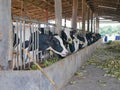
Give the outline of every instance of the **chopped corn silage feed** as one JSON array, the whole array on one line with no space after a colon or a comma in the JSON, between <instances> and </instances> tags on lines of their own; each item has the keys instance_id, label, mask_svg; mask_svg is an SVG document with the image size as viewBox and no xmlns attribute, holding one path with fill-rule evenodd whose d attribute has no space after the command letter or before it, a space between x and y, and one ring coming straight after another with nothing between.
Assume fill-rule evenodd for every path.
<instances>
[{"instance_id":1,"label":"chopped corn silage feed","mask_svg":"<svg viewBox=\"0 0 120 90\"><path fill-rule=\"evenodd\" d=\"M119 80L120 80L120 41L115 41L110 44L106 44L101 46L102 47L97 48L97 49L92 55L90 59L91 60L89 60L83 64L83 66L90 65L92 65L90 64L97 66L95 67L103 69L106 73L104 75L105 77L108 76L116 78Z\"/></svg>"}]
</instances>

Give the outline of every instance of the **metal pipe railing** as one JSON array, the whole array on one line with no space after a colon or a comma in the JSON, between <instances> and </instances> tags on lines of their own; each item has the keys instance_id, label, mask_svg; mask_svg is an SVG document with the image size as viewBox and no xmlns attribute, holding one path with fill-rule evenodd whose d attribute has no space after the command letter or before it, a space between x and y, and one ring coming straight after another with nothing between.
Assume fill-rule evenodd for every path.
<instances>
[{"instance_id":1,"label":"metal pipe railing","mask_svg":"<svg viewBox=\"0 0 120 90\"><path fill-rule=\"evenodd\" d=\"M44 24L42 25L46 26L42 28L44 28L45 32L45 34L49 34L48 30L49 31L50 29L54 35L55 31L55 24L45 23L47 22L41 22L37 20L32 20L28 18L24 18L15 16L13 18L15 22L13 22L14 26L15 26L15 30L13 31L13 35L16 34L16 37L13 37L16 42L16 46L14 46L14 50L16 53L13 58L13 69L21 70L30 68L31 64L31 62L28 57L26 53L24 52L23 52L22 48L26 49L28 54L29 52L32 56L32 60L34 60L34 62L40 63L44 62L42 61L47 59L45 58L48 58L49 53L45 51L46 52L39 51L39 46L40 48L39 43L40 43L39 40L39 36L40 32L39 29L43 27L40 25ZM54 28L54 30L51 30L52 29Z\"/></svg>"}]
</instances>

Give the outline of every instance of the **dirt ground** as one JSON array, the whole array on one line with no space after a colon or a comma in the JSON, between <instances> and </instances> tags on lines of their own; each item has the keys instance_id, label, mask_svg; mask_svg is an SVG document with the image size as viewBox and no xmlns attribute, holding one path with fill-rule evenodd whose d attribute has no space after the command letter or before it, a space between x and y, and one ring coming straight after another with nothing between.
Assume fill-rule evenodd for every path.
<instances>
[{"instance_id":1,"label":"dirt ground","mask_svg":"<svg viewBox=\"0 0 120 90\"><path fill-rule=\"evenodd\" d=\"M96 67L94 64L86 65L84 67L84 63L82 67L81 65L81 69L80 67L79 69L75 74L64 88L61 89L64 90L120 90L120 80L117 79L112 77L104 76L105 75L105 71L101 69ZM108 45L102 45L102 47L97 48L97 49L92 55L90 59L93 58L104 60L113 58L117 56L120 56L120 53L118 52L107 51L105 50L107 46Z\"/></svg>"}]
</instances>

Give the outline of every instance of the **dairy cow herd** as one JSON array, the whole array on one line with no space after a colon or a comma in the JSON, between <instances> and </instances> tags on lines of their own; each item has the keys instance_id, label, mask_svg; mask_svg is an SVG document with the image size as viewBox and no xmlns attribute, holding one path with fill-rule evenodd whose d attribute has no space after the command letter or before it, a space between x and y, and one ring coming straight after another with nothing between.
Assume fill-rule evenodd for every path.
<instances>
[{"instance_id":1,"label":"dairy cow herd","mask_svg":"<svg viewBox=\"0 0 120 90\"><path fill-rule=\"evenodd\" d=\"M45 34L44 32L44 28L40 29L39 29L34 32L31 33L29 40L25 40L24 42L20 42L20 38L21 39L15 32L13 35L13 47L16 48L21 43L22 43L22 47L24 46L25 49L29 51L27 52L32 52L36 50L37 49L39 51L43 51L43 52L47 50L51 50L52 51L58 55L62 57L64 57L71 53L74 53L83 48L89 45L90 45L95 42L101 38L101 35L98 33L86 32L85 36L84 34L83 36L82 33L79 33L74 30L66 28L63 29L65 30L62 30L60 35L56 34L52 34L52 32L49 32L49 34ZM39 46L36 46L37 45ZM33 46L35 47L32 47Z\"/></svg>"}]
</instances>

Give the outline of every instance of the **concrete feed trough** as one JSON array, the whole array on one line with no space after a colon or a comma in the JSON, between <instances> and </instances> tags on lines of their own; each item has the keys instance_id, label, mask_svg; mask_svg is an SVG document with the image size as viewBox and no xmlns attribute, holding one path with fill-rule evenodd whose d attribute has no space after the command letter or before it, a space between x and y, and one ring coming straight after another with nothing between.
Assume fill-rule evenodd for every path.
<instances>
[{"instance_id":1,"label":"concrete feed trough","mask_svg":"<svg viewBox=\"0 0 120 90\"><path fill-rule=\"evenodd\" d=\"M49 81L40 71L36 70L37 71L0 71L0 90L55 90L53 86L51 85ZM99 40L93 44L84 48L85 49L80 50L77 52L71 55L70 55L63 59L48 67L44 69L47 73L55 82L59 88L62 88L69 80L74 74L81 65L82 63L83 62L89 58L91 54L95 51L96 47L100 46L102 41L101 39Z\"/></svg>"}]
</instances>

